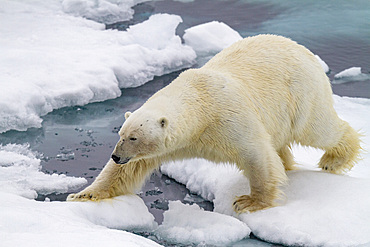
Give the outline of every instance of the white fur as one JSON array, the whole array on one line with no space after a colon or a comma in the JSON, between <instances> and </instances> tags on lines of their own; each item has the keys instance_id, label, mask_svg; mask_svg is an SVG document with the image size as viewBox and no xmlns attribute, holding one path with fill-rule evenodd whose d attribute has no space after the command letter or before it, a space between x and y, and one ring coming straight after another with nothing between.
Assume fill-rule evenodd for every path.
<instances>
[{"instance_id":1,"label":"white fur","mask_svg":"<svg viewBox=\"0 0 370 247\"><path fill-rule=\"evenodd\" d=\"M352 167L360 149L358 134L345 122L339 119L333 107L332 93L330 83L320 64L312 53L304 47L286 38L272 35L260 35L239 41L219 53L200 69L191 69L184 72L169 85L156 93L141 107L132 114L126 114L126 120L119 133L121 137L113 153L122 160L131 160L126 164L118 165L111 161L90 187L76 195L70 196L70 199L83 200L104 190L107 196L115 196L132 192L141 185L147 175L164 161L197 157L204 158L216 162L224 162L235 163L250 180L251 193L237 198L233 206L236 212L254 211L274 206L277 198L281 193L279 186L285 183L287 179L284 169L293 169L294 162L289 146L294 142L323 149L326 151L319 165L323 169L338 173Z\"/></svg>"}]
</instances>

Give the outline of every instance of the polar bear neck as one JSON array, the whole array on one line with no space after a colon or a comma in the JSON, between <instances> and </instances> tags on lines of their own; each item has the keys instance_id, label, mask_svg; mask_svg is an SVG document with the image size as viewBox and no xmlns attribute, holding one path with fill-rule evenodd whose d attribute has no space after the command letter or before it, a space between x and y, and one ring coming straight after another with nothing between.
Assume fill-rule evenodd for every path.
<instances>
[{"instance_id":1,"label":"polar bear neck","mask_svg":"<svg viewBox=\"0 0 370 247\"><path fill-rule=\"evenodd\" d=\"M210 95L207 95L207 90L204 90L205 87L209 87L209 75L202 76L203 72L199 69L191 69L184 72L170 84L153 95L144 105L144 107L151 111L158 111L164 116L168 118L170 123L168 133L170 136L172 146L181 148L197 140L203 131L208 126L204 125L209 121L204 121L205 114L208 111L207 118L209 118L210 106L212 105L213 97L210 100ZM214 90L214 85L212 87ZM204 114L199 114L203 112Z\"/></svg>"}]
</instances>

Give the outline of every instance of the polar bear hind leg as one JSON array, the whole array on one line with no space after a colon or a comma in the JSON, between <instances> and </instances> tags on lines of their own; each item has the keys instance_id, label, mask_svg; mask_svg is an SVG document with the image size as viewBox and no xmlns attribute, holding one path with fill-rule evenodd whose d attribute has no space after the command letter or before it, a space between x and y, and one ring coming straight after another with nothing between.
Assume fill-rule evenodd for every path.
<instances>
[{"instance_id":1,"label":"polar bear hind leg","mask_svg":"<svg viewBox=\"0 0 370 247\"><path fill-rule=\"evenodd\" d=\"M278 151L278 153L281 159L286 171L293 170L295 170L295 163L294 158L291 152L291 148L290 145L286 145Z\"/></svg>"},{"instance_id":2,"label":"polar bear hind leg","mask_svg":"<svg viewBox=\"0 0 370 247\"><path fill-rule=\"evenodd\" d=\"M323 170L336 174L341 174L350 170L359 159L360 152L361 148L360 143L360 134L356 131L346 122L339 118L332 105L321 103L313 110L307 125L303 132L304 133L298 142L305 146L310 146L324 150L325 152L318 165Z\"/></svg>"},{"instance_id":3,"label":"polar bear hind leg","mask_svg":"<svg viewBox=\"0 0 370 247\"><path fill-rule=\"evenodd\" d=\"M360 134L353 129L347 122L341 120L341 126L340 130L341 136L339 140L330 146L324 147L325 153L322 157L319 163L319 167L324 170L337 174L341 174L345 172L350 170L359 159L360 149L361 151L360 140Z\"/></svg>"}]
</instances>

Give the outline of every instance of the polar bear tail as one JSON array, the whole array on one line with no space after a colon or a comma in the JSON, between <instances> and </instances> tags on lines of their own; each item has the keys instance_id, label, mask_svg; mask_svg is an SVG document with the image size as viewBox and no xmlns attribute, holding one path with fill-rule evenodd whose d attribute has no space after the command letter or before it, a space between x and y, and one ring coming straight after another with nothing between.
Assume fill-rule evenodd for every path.
<instances>
[{"instance_id":1,"label":"polar bear tail","mask_svg":"<svg viewBox=\"0 0 370 247\"><path fill-rule=\"evenodd\" d=\"M338 142L336 142L333 146L324 148L325 152L321 159L319 163L319 167L324 170L337 174L341 174L350 170L351 170L354 165L360 158L360 152L362 149L360 143L360 138L361 134L356 131L346 122L342 120L342 126L341 130L342 135Z\"/></svg>"}]
</instances>

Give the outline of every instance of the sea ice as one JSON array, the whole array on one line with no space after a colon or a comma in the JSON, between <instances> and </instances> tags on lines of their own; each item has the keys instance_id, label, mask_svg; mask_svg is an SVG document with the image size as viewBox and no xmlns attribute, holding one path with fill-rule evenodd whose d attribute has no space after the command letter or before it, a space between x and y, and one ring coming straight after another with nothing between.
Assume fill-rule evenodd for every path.
<instances>
[{"instance_id":1,"label":"sea ice","mask_svg":"<svg viewBox=\"0 0 370 247\"><path fill-rule=\"evenodd\" d=\"M153 216L148 211L141 199L136 196L125 196L103 201L99 203L65 202L39 202L8 193L0 192L0 232L1 246L36 246L40 247L59 246L68 246L72 247L89 246L93 247L108 246L146 247L153 246L161 246L150 240L122 230L107 229L107 227L119 229L138 229L147 230L156 227Z\"/></svg>"},{"instance_id":2,"label":"sea ice","mask_svg":"<svg viewBox=\"0 0 370 247\"><path fill-rule=\"evenodd\" d=\"M275 243L279 243L291 246L354 246L370 242L370 226L369 228L370 214L369 210L370 202L370 180L335 175L319 171L307 171L303 170L298 171L288 172L289 184L284 191L286 198L281 206L258 212L251 214L242 214L239 218L250 227L255 235L264 240Z\"/></svg>"},{"instance_id":3,"label":"sea ice","mask_svg":"<svg viewBox=\"0 0 370 247\"><path fill-rule=\"evenodd\" d=\"M363 81L370 80L370 74L366 74L361 72L361 68L359 67L352 67L350 68L345 70L339 73L334 76L334 81L333 79L332 84L340 84L349 82L354 81Z\"/></svg>"},{"instance_id":4,"label":"sea ice","mask_svg":"<svg viewBox=\"0 0 370 247\"><path fill-rule=\"evenodd\" d=\"M210 245L227 245L240 240L249 236L250 230L247 225L233 217L227 215L201 210L198 205L185 205L178 201L171 201L169 204L169 210L164 213L164 220L155 233L161 238L174 243L191 244L199 244L204 243Z\"/></svg>"},{"instance_id":5,"label":"sea ice","mask_svg":"<svg viewBox=\"0 0 370 247\"><path fill-rule=\"evenodd\" d=\"M223 164L215 165L214 163L201 159L191 159L182 161L170 162L161 166L161 172L173 178L179 182L185 184L188 189L198 194L204 198L214 203L214 211L220 213L231 215L235 215L233 210L231 201L237 196L240 196L244 194L249 194L250 190L248 181L237 168L235 165Z\"/></svg>"},{"instance_id":6,"label":"sea ice","mask_svg":"<svg viewBox=\"0 0 370 247\"><path fill-rule=\"evenodd\" d=\"M31 127L41 127L42 116L55 109L67 106L80 105L115 98L121 95L120 88L137 87L158 76L190 66L195 62L196 54L192 48L181 43L181 39L175 34L176 28L182 20L178 15L159 14L152 16L145 22L132 26L126 31L106 30L104 25L84 18L72 16L63 12L61 3L57 0L45 2L41 0L26 1L14 0L3 0L0 6L1 32L0 41L0 133L13 129L18 130L25 130Z\"/></svg>"},{"instance_id":7,"label":"sea ice","mask_svg":"<svg viewBox=\"0 0 370 247\"><path fill-rule=\"evenodd\" d=\"M157 228L157 224L154 220L154 216L150 214L142 199L135 195L122 196L95 202L50 202L50 199L45 199L45 202L38 202L29 199L37 198L37 194L64 193L70 190L75 190L87 183L86 179L54 174L50 175L41 172L39 154L31 151L28 145L9 144L4 146L0 145L0 232L1 246L27 246L31 243L37 246L100 246L104 244L110 246L158 246L154 242L123 231L115 231L107 228L135 231L152 231Z\"/></svg>"},{"instance_id":8,"label":"sea ice","mask_svg":"<svg viewBox=\"0 0 370 247\"><path fill-rule=\"evenodd\" d=\"M133 6L142 2L149 1L147 0L63 0L62 3L63 11L78 17L82 17L102 23L109 24L121 21L126 21L132 18L134 13Z\"/></svg>"},{"instance_id":9,"label":"sea ice","mask_svg":"<svg viewBox=\"0 0 370 247\"><path fill-rule=\"evenodd\" d=\"M215 21L202 24L186 29L183 37L186 45L191 46L197 53L202 55L207 54L214 54L229 46L235 42L242 39L242 38L238 32L234 30L226 24L221 22Z\"/></svg>"},{"instance_id":10,"label":"sea ice","mask_svg":"<svg viewBox=\"0 0 370 247\"><path fill-rule=\"evenodd\" d=\"M133 231L151 231L157 227L157 223L154 221L154 217L148 210L142 199L136 195L128 195L124 196L120 196L110 199L106 199L98 202L67 202L68 205L60 204L62 206L66 206L72 210L77 215L85 218L96 225L100 225L115 229L121 229Z\"/></svg>"},{"instance_id":11,"label":"sea ice","mask_svg":"<svg viewBox=\"0 0 370 247\"><path fill-rule=\"evenodd\" d=\"M36 153L31 151L28 145L8 144L4 146L0 145L0 191L3 191L23 196L32 199L36 198L38 194L65 193L69 190L78 189L87 183L86 179L67 176L63 174L60 175L56 174L46 174L41 171L40 159L38 158Z\"/></svg>"},{"instance_id":12,"label":"sea ice","mask_svg":"<svg viewBox=\"0 0 370 247\"><path fill-rule=\"evenodd\" d=\"M156 76L193 65L196 56L194 50L199 54L208 55L219 51L243 37L222 22L211 22L187 29L183 38L187 45L183 45L175 32L182 18L174 15L159 14L142 23L132 26L126 31L106 30L103 24L95 22L108 22L132 18L132 6L143 0L55 0L46 2L41 0L3 0L0 9L0 54L0 133L11 129L24 130L30 127L40 127L42 121L40 117L53 110L64 106L79 105L119 97L121 88L139 86ZM293 245L326 245L331 246L356 245L370 243L370 153L363 153L363 159L345 177L317 171L315 165L323 151L295 146L293 152L301 170L287 173L291 181L284 189L286 197L281 206L251 214L235 215L231 207L235 196L249 193L249 183L235 165L225 164L216 165L201 159L174 162L164 165L161 170L178 181L185 184L189 189L214 203L214 212L203 211L196 205L189 206L178 202L169 202L169 209L164 216L164 221L157 232L158 236L185 243L218 244L229 244L248 236L251 228L258 237L272 242ZM20 197L35 198L37 194L62 193L70 189L76 189L86 183L86 179L54 174L50 175L42 173L38 156L25 145L10 144L0 147L0 231L1 246L27 246L32 243L38 246L160 246L151 241L121 230L155 230L157 226L142 200L136 196L123 196L99 202L38 202ZM363 131L363 149L370 150L370 100L345 98L334 96L335 107L340 117L350 122L353 127ZM344 75L361 76L355 68ZM165 208L168 202L164 200L154 205Z\"/></svg>"},{"instance_id":13,"label":"sea ice","mask_svg":"<svg viewBox=\"0 0 370 247\"><path fill-rule=\"evenodd\" d=\"M304 148L294 145L293 152L296 160L299 165L299 170L288 173L289 183L283 190L286 196L284 200L280 202L281 206L250 214L244 214L238 217L248 225L256 236L270 242L291 245L340 246L351 246L370 243L370 194L370 153L361 154L363 159L345 176L329 174L319 170L316 165L323 152L312 148ZM202 159L194 159L176 162L171 162L162 166L161 171L178 181L186 185L188 189L214 202L214 211L236 216L231 207L235 196L249 193L249 185L247 180L235 166L223 164L218 165ZM334 96L335 108L341 118L347 121L356 129L360 129L365 134L362 138L364 150L370 149L370 100Z\"/></svg>"},{"instance_id":14,"label":"sea ice","mask_svg":"<svg viewBox=\"0 0 370 247\"><path fill-rule=\"evenodd\" d=\"M329 71L329 66L317 55L315 55L315 56L321 65L325 73L328 73Z\"/></svg>"},{"instance_id":15,"label":"sea ice","mask_svg":"<svg viewBox=\"0 0 370 247\"><path fill-rule=\"evenodd\" d=\"M300 169L289 173L289 183L284 189L286 197L278 207L250 214L244 214L237 217L232 210L231 205L236 195L249 194L249 182L234 165L224 164L217 165L201 159L170 163L162 167L162 172L185 184L192 192L201 195L214 203L215 212L202 211L197 205L189 206L176 202L169 202L169 211L165 213L164 222L156 233L159 237L186 243L215 244L223 243L228 244L246 237L250 233L248 226L256 236L270 242L292 245L349 246L370 243L370 210L370 170L369 165L370 153L363 153L363 159L346 176L340 176L318 171L315 165L322 152L311 148L303 148L294 146L293 152ZM98 202L38 202L0 191L0 237L4 246L26 246L30 242L42 246L57 243L62 245L75 246L87 245L98 246L104 243L110 246L159 246L149 240L121 231L110 230L105 227L134 230L155 230L154 216L150 215L142 200L136 196L124 196ZM363 149L370 149L370 120L370 100L334 96L335 107L340 117L348 121L356 129L363 129ZM1 148L1 174L8 168L19 166L39 166L36 156L27 146L10 144ZM26 179L14 177L14 173L23 173L16 170L12 170L5 174L11 181L23 181ZM38 177L27 169L24 173ZM68 180L63 180L64 185L69 184ZM32 182L26 185L32 189ZM9 192L15 192L10 190L5 188Z\"/></svg>"},{"instance_id":16,"label":"sea ice","mask_svg":"<svg viewBox=\"0 0 370 247\"><path fill-rule=\"evenodd\" d=\"M340 72L334 76L335 79L339 79L345 77L352 77L357 76L361 74L361 67L352 67L347 69L346 69Z\"/></svg>"}]
</instances>

